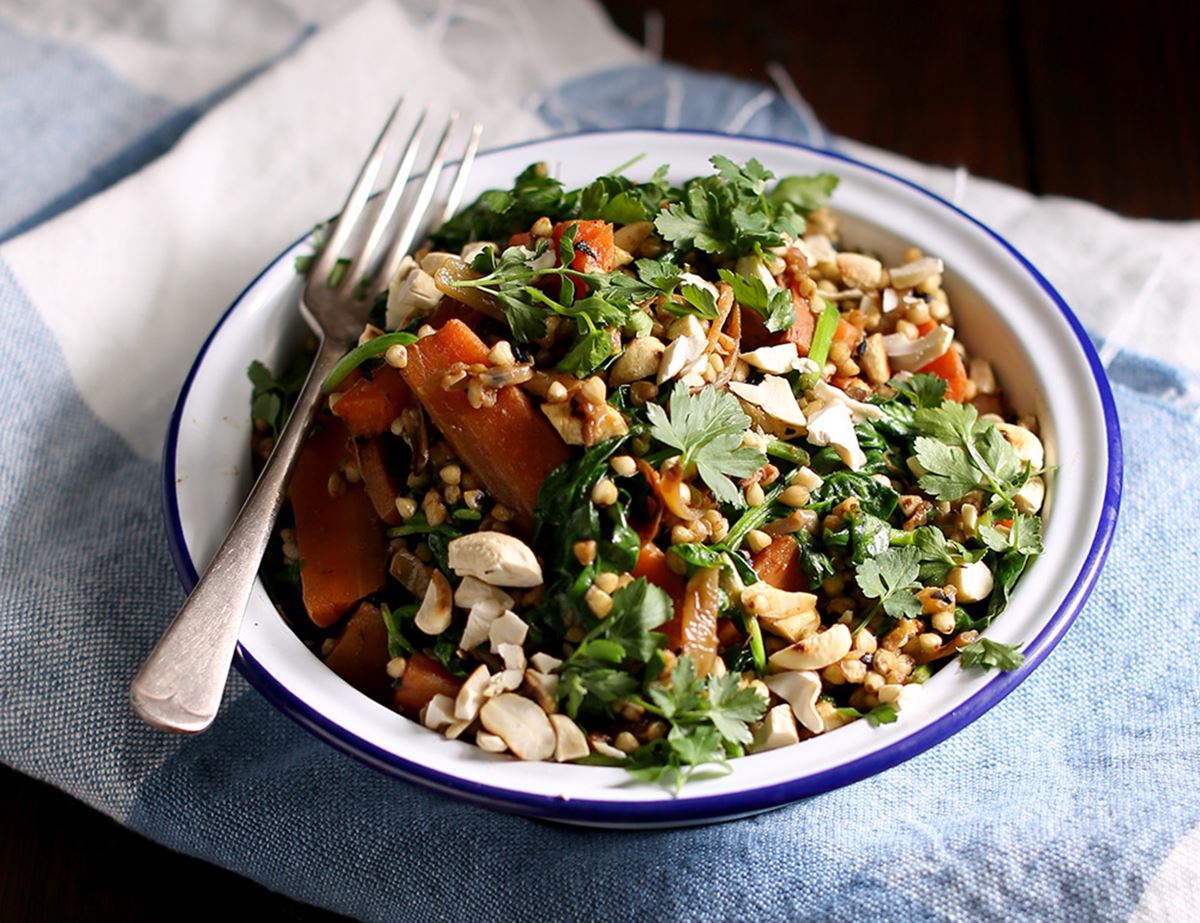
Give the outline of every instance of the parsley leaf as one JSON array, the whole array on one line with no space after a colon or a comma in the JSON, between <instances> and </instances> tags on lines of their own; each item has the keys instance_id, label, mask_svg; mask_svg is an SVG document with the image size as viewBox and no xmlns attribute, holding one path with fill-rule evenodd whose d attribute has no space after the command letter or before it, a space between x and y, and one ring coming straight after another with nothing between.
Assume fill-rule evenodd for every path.
<instances>
[{"instance_id":1,"label":"parsley leaf","mask_svg":"<svg viewBox=\"0 0 1200 923\"><path fill-rule=\"evenodd\" d=\"M983 488L995 496L991 507L1012 509L1014 495L1024 481L1027 471L1012 447L992 423L980 420L975 406L946 399L937 408L923 407L916 411L915 422L922 433L914 442L915 458L927 472L918 479L923 490L943 500L958 500L973 489Z\"/></svg>"},{"instance_id":2,"label":"parsley leaf","mask_svg":"<svg viewBox=\"0 0 1200 923\"><path fill-rule=\"evenodd\" d=\"M657 680L648 686L645 698L638 702L648 711L668 721L672 726L666 737L647 743L634 752L627 764L630 773L639 780L673 784L677 791L691 774L703 766L712 765L728 771L727 755L738 752L753 739L748 725L760 719L766 710L767 700L754 687L740 688L740 676L736 673L698 678L692 658L686 655L681 657L671 672L669 684Z\"/></svg>"},{"instance_id":3,"label":"parsley leaf","mask_svg":"<svg viewBox=\"0 0 1200 923\"><path fill-rule=\"evenodd\" d=\"M925 373L920 373L907 378L893 378L887 384L900 395L908 399L916 409L938 407L945 396L946 388L946 381L939 376Z\"/></svg>"},{"instance_id":4,"label":"parsley leaf","mask_svg":"<svg viewBox=\"0 0 1200 923\"><path fill-rule=\"evenodd\" d=\"M618 698L629 696L637 690L638 682L632 668L634 664L646 663L665 642L665 636L653 630L673 618L673 603L665 591L641 578L614 592L610 614L592 629L562 668L558 692L560 699L565 700L568 714L574 717L590 701L596 708L607 707Z\"/></svg>"},{"instance_id":5,"label":"parsley leaf","mask_svg":"<svg viewBox=\"0 0 1200 923\"><path fill-rule=\"evenodd\" d=\"M828 173L821 173L813 176L792 176L781 178L768 197L777 208L787 202L801 212L810 212L825 205L839 183L838 177Z\"/></svg>"},{"instance_id":6,"label":"parsley leaf","mask_svg":"<svg viewBox=\"0 0 1200 923\"><path fill-rule=\"evenodd\" d=\"M895 619L916 617L921 611L921 604L910 591L918 586L919 554L915 547L890 548L890 549L864 562L856 568L856 582L866 597L879 599L886 613Z\"/></svg>"},{"instance_id":7,"label":"parsley leaf","mask_svg":"<svg viewBox=\"0 0 1200 923\"><path fill-rule=\"evenodd\" d=\"M247 369L247 375L252 384L251 409L252 419L266 425L274 437L278 437L289 416L296 397L305 382L312 358L301 352L292 358L277 380L263 363L255 359Z\"/></svg>"},{"instance_id":8,"label":"parsley leaf","mask_svg":"<svg viewBox=\"0 0 1200 923\"><path fill-rule=\"evenodd\" d=\"M789 329L796 320L796 315L791 294L786 288L777 287L769 292L763 280L757 277L748 278L721 268L718 276L732 287L735 300L744 307L752 309L763 318L768 331L777 332Z\"/></svg>"},{"instance_id":9,"label":"parsley leaf","mask_svg":"<svg viewBox=\"0 0 1200 923\"><path fill-rule=\"evenodd\" d=\"M1018 669L1024 662L1024 655L1019 651L1018 646L1005 644L984 637L962 648L960 654L960 660L964 668L976 667L984 671L995 669L1008 672Z\"/></svg>"},{"instance_id":10,"label":"parsley leaf","mask_svg":"<svg viewBox=\"0 0 1200 923\"><path fill-rule=\"evenodd\" d=\"M751 421L745 414L736 398L729 392L706 388L691 396L686 385L677 382L669 398L670 417L660 404L650 403L645 406L651 435L660 442L679 450L684 470L694 466L702 479L719 501L739 508L744 502L742 495L729 477L747 477L765 464L766 456L760 451L741 445L742 438Z\"/></svg>"},{"instance_id":11,"label":"parsley leaf","mask_svg":"<svg viewBox=\"0 0 1200 923\"><path fill-rule=\"evenodd\" d=\"M694 310L690 311L681 310L681 306L671 302L666 305L668 311L675 314L684 313L691 313L705 320L713 320L717 318L719 313L715 298L709 289L693 284L684 284L680 291L684 299Z\"/></svg>"},{"instance_id":12,"label":"parsley leaf","mask_svg":"<svg viewBox=\"0 0 1200 923\"><path fill-rule=\"evenodd\" d=\"M639 259L634 264L641 281L656 291L669 294L678 286L683 270L668 258L658 260L646 259Z\"/></svg>"}]
</instances>

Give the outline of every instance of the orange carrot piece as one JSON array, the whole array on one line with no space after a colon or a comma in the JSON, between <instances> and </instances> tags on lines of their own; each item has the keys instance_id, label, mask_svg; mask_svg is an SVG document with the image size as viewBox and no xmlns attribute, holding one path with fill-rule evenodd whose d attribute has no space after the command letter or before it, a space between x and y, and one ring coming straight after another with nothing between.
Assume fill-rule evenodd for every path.
<instances>
[{"instance_id":1,"label":"orange carrot piece","mask_svg":"<svg viewBox=\"0 0 1200 923\"><path fill-rule=\"evenodd\" d=\"M853 350L861 340L863 335L862 329L852 324L843 317L839 317L837 325L834 334L834 340L839 341L844 343Z\"/></svg>"},{"instance_id":2,"label":"orange carrot piece","mask_svg":"<svg viewBox=\"0 0 1200 923\"><path fill-rule=\"evenodd\" d=\"M675 618L662 629L667 635L669 647L685 655L690 655L695 663L698 675L706 675L711 671L716 659L718 646L717 617L720 601L719 568L707 568L696 571L688 581L685 588L682 608Z\"/></svg>"},{"instance_id":3,"label":"orange carrot piece","mask_svg":"<svg viewBox=\"0 0 1200 923\"><path fill-rule=\"evenodd\" d=\"M460 459L473 471L498 501L530 521L544 477L569 458L569 451L545 416L531 402L527 394L516 385L500 388L493 407L472 408L465 391L447 391L441 386L444 373L454 363L486 363L488 350L483 341L461 321L451 318L437 333L423 338L408 348L409 361L402 374L434 423Z\"/></svg>"},{"instance_id":4,"label":"orange carrot piece","mask_svg":"<svg viewBox=\"0 0 1200 923\"><path fill-rule=\"evenodd\" d=\"M391 681L386 672L386 666L389 660L388 633L380 609L370 602L363 602L356 608L338 637L333 648L324 660L325 664L353 687L371 698L381 702L386 700L391 689Z\"/></svg>"},{"instance_id":5,"label":"orange carrot piece","mask_svg":"<svg viewBox=\"0 0 1200 923\"><path fill-rule=\"evenodd\" d=\"M952 348L918 370L922 373L937 375L947 381L946 397L961 403L965 398L966 394L967 374L962 360L957 351Z\"/></svg>"},{"instance_id":6,"label":"orange carrot piece","mask_svg":"<svg viewBox=\"0 0 1200 923\"><path fill-rule=\"evenodd\" d=\"M647 581L663 589L673 600L677 617L682 608L685 586L684 578L670 569L667 565L665 553L652 541L645 541L641 545L637 562L631 574L636 578L646 577Z\"/></svg>"},{"instance_id":7,"label":"orange carrot piece","mask_svg":"<svg viewBox=\"0 0 1200 923\"><path fill-rule=\"evenodd\" d=\"M611 272L614 255L614 233L612 224L601 220L579 220L555 224L553 231L553 245L556 257L563 233L569 225L574 225L577 229L573 244L574 254L570 267L580 272Z\"/></svg>"},{"instance_id":8,"label":"orange carrot piece","mask_svg":"<svg viewBox=\"0 0 1200 923\"><path fill-rule=\"evenodd\" d=\"M401 518L395 504L398 493L398 484L386 468L382 447L377 436L366 439L352 441L357 460L357 465L367 494L377 515L388 525L399 525Z\"/></svg>"},{"instance_id":9,"label":"orange carrot piece","mask_svg":"<svg viewBox=\"0 0 1200 923\"><path fill-rule=\"evenodd\" d=\"M414 654L409 659L400 681L393 693L393 709L415 718L421 709L437 694L455 697L462 683L446 670L441 663L423 654Z\"/></svg>"},{"instance_id":10,"label":"orange carrot piece","mask_svg":"<svg viewBox=\"0 0 1200 923\"><path fill-rule=\"evenodd\" d=\"M808 587L807 578L800 566L799 559L799 548L795 540L789 535L780 535L775 537L769 545L754 555L752 565L759 578L774 587L790 592L806 591Z\"/></svg>"},{"instance_id":11,"label":"orange carrot piece","mask_svg":"<svg viewBox=\"0 0 1200 923\"><path fill-rule=\"evenodd\" d=\"M338 496L330 496L329 479L346 463L348 434L343 424L333 417L322 417L320 429L309 438L302 450L289 486L289 498L294 512L296 538L301 560L302 595L307 612L315 624L325 628L337 621L355 602L383 588L386 578L386 547L382 526L361 484L345 484Z\"/></svg>"},{"instance_id":12,"label":"orange carrot piece","mask_svg":"<svg viewBox=\"0 0 1200 923\"><path fill-rule=\"evenodd\" d=\"M391 424L406 406L409 399L409 390L397 369L386 365L373 370L371 377L361 376L333 404L333 413L343 420L352 435L359 437L380 435L388 430Z\"/></svg>"},{"instance_id":13,"label":"orange carrot piece","mask_svg":"<svg viewBox=\"0 0 1200 923\"><path fill-rule=\"evenodd\" d=\"M451 298L443 298L430 316L427 322L436 329L441 327L452 318L457 318L473 329L478 329L487 316L470 306Z\"/></svg>"},{"instance_id":14,"label":"orange carrot piece","mask_svg":"<svg viewBox=\"0 0 1200 923\"><path fill-rule=\"evenodd\" d=\"M815 317L812 313L807 299L793 291L792 298L796 319L788 330L774 332L768 331L762 316L752 309L743 308L741 315L742 328L741 341L741 349L747 352L766 346L779 345L786 342L794 343L801 355L807 355L815 327Z\"/></svg>"}]
</instances>

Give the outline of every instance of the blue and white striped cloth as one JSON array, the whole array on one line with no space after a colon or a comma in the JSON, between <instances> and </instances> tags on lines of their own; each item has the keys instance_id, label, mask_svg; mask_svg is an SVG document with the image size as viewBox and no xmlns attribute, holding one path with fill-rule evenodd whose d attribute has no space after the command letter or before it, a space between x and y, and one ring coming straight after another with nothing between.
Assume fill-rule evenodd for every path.
<instances>
[{"instance_id":1,"label":"blue and white striped cloth","mask_svg":"<svg viewBox=\"0 0 1200 923\"><path fill-rule=\"evenodd\" d=\"M1190 664L1199 639L1200 426L1192 412L1193 376L1180 366L1200 302L1186 252L1197 253L1198 227L1126 221L1081 203L1037 201L1018 191L839 144L935 187L1004 232L1049 274L1105 342L1125 434L1126 495L1111 558L1090 602L1050 660L996 709L943 744L879 776L768 815L713 827L644 834L563 829L471 808L381 776L311 738L235 678L215 728L192 740L161 736L137 724L126 707L126 683L182 599L160 523L157 454L170 402L204 334L241 285L299 229L335 208L344 181L397 87L488 117L493 144L558 128L629 125L714 127L813 142L824 137L789 86L776 90L656 64L617 37L585 0L558 3L552 16L528 0L496 4L347 4L313 22L305 2L138 4L125 20L95 3L73 17L33 19L24 4L0 4L0 384L10 416L0 441L0 760L66 791L167 846L207 859L297 898L368 919L896 919L1197 920L1200 855L1200 674ZM483 41L516 102L497 113L477 70ZM517 45L496 48L500 24ZM557 42L567 27L588 41ZM1158 361L1120 347L1155 348ZM314 110L327 137L312 140Z\"/></svg>"}]
</instances>

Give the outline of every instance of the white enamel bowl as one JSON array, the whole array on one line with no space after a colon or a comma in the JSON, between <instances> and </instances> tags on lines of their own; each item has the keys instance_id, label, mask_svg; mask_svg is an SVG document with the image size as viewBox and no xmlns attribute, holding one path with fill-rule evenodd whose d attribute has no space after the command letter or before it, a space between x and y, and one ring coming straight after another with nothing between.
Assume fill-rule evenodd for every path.
<instances>
[{"instance_id":1,"label":"white enamel bowl","mask_svg":"<svg viewBox=\"0 0 1200 923\"><path fill-rule=\"evenodd\" d=\"M469 197L485 188L506 187L520 170L537 159L556 164L567 186L579 185L642 152L633 178L667 162L675 179L709 172L708 156L719 152L739 161L755 156L778 175L834 172L842 178L834 200L847 241L882 253L894 265L908 244L942 258L960 335L971 351L991 360L1015 409L1039 416L1049 462L1061 467L1051 486L1044 554L1024 577L1008 609L987 632L998 641L1024 644L1025 666L1012 674L984 674L950 665L927 682L919 709L906 711L897 723L875 729L861 721L793 747L738 759L731 774L690 782L678 797L659 787L632 783L622 769L520 762L440 737L358 693L323 665L281 621L260 583L255 588L240 636L237 666L279 708L322 739L381 771L482 806L567 822L601 826L662 826L706 822L752 814L850 783L914 756L970 723L1000 701L1041 662L1065 632L1089 593L1109 546L1117 513L1121 479L1120 435L1113 400L1099 362L1080 324L1041 275L1001 238L945 201L901 179L838 155L773 141L688 132L623 131L573 135L511 147L482 155L473 172ZM204 345L181 391L164 450L164 503L173 554L186 588L214 551L249 487L248 363L257 358L278 365L305 334L295 306L302 286L292 267L300 241L268 266L230 308Z\"/></svg>"}]
</instances>

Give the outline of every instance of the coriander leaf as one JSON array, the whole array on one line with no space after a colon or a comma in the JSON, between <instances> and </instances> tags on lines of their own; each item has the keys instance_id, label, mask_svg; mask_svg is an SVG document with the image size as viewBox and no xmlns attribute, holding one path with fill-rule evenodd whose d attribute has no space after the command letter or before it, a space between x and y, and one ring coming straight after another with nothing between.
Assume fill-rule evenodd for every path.
<instances>
[{"instance_id":1,"label":"coriander leaf","mask_svg":"<svg viewBox=\"0 0 1200 923\"><path fill-rule=\"evenodd\" d=\"M646 259L639 259L634 264L639 278L644 283L657 291L669 294L678 286L682 272L681 268L667 258L658 260Z\"/></svg>"},{"instance_id":2,"label":"coriander leaf","mask_svg":"<svg viewBox=\"0 0 1200 923\"><path fill-rule=\"evenodd\" d=\"M601 328L590 332L581 337L556 366L558 371L572 373L581 378L588 376L601 367L612 355L612 338L607 329Z\"/></svg>"},{"instance_id":3,"label":"coriander leaf","mask_svg":"<svg viewBox=\"0 0 1200 923\"><path fill-rule=\"evenodd\" d=\"M919 477L919 484L923 490L939 499L952 501L957 500L978 487L981 476L964 448L942 442L932 438L921 436L914 441L915 456L920 466L927 472Z\"/></svg>"},{"instance_id":4,"label":"coriander leaf","mask_svg":"<svg viewBox=\"0 0 1200 923\"><path fill-rule=\"evenodd\" d=\"M910 591L918 586L919 556L916 547L891 548L876 557L864 561L856 570L856 583L867 598L879 599L886 613L893 618L915 617L921 613L921 604Z\"/></svg>"},{"instance_id":5,"label":"coriander leaf","mask_svg":"<svg viewBox=\"0 0 1200 923\"><path fill-rule=\"evenodd\" d=\"M1030 556L1041 554L1043 550L1042 537L1042 521L1040 517L1021 513L1015 517L1013 525L1010 529L1010 536L1013 546L1017 552Z\"/></svg>"},{"instance_id":6,"label":"coriander leaf","mask_svg":"<svg viewBox=\"0 0 1200 923\"><path fill-rule=\"evenodd\" d=\"M767 329L773 333L789 329L796 320L796 316L791 295L786 288L776 287L769 291L763 279L757 277L749 278L722 268L719 273L721 279L732 286L735 300L744 307L750 308L763 317Z\"/></svg>"},{"instance_id":7,"label":"coriander leaf","mask_svg":"<svg viewBox=\"0 0 1200 923\"><path fill-rule=\"evenodd\" d=\"M881 703L870 710L865 716L867 721L870 726L875 727L885 724L895 723L898 719L898 708L892 703Z\"/></svg>"},{"instance_id":8,"label":"coriander leaf","mask_svg":"<svg viewBox=\"0 0 1200 923\"><path fill-rule=\"evenodd\" d=\"M807 213L825 205L839 183L838 177L828 173L822 173L812 176L791 176L781 178L773 189L768 195L768 199L777 207L789 203L801 212Z\"/></svg>"},{"instance_id":9,"label":"coriander leaf","mask_svg":"<svg viewBox=\"0 0 1200 923\"><path fill-rule=\"evenodd\" d=\"M681 294L687 303L695 309L692 313L705 320L713 320L718 317L719 311L713 294L706 288L692 284L686 284L680 289ZM680 306L668 304L668 310Z\"/></svg>"},{"instance_id":10,"label":"coriander leaf","mask_svg":"<svg viewBox=\"0 0 1200 923\"><path fill-rule=\"evenodd\" d=\"M964 668L976 667L985 671L993 669L1004 671L1014 671L1024 664L1024 655L1018 650L1019 646L1000 643L984 637L963 648L960 653L960 659Z\"/></svg>"},{"instance_id":11,"label":"coriander leaf","mask_svg":"<svg viewBox=\"0 0 1200 923\"><path fill-rule=\"evenodd\" d=\"M751 743L752 737L748 725L761 717L764 711L764 699L754 687L740 688L741 677L733 673L727 673L722 676L708 678L708 698L709 718L724 739L745 745Z\"/></svg>"},{"instance_id":12,"label":"coriander leaf","mask_svg":"<svg viewBox=\"0 0 1200 923\"><path fill-rule=\"evenodd\" d=\"M762 166L760 162L753 158L747 161L744 167L740 167L729 158L722 155L713 155L710 160L720 176L740 191L752 196L761 196L769 180L774 178L774 174Z\"/></svg>"},{"instance_id":13,"label":"coriander leaf","mask_svg":"<svg viewBox=\"0 0 1200 923\"><path fill-rule=\"evenodd\" d=\"M694 465L702 480L722 503L739 506L744 502L741 493L729 477L747 477L765 464L766 456L758 450L741 445L742 437L750 423L736 398L728 392L707 388L691 396L686 385L677 382L669 398L670 417L661 405L651 403L645 406L651 435L660 442L679 450L684 470Z\"/></svg>"},{"instance_id":14,"label":"coriander leaf","mask_svg":"<svg viewBox=\"0 0 1200 923\"><path fill-rule=\"evenodd\" d=\"M887 383L898 395L907 399L917 409L938 407L944 398L946 390L946 381L939 376L925 373L920 373L907 378L893 378Z\"/></svg>"}]
</instances>

